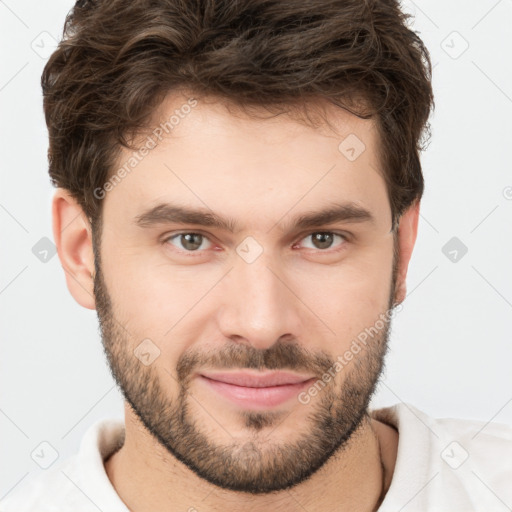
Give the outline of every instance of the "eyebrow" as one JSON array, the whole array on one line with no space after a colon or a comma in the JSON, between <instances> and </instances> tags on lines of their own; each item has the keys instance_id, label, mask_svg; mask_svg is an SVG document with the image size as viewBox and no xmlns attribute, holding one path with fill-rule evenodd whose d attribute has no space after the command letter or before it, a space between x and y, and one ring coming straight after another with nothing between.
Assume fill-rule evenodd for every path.
<instances>
[{"instance_id":1,"label":"eyebrow","mask_svg":"<svg viewBox=\"0 0 512 512\"><path fill-rule=\"evenodd\" d=\"M235 219L222 217L210 210L192 208L166 203L161 203L136 216L135 221L136 225L145 228L167 223L190 224L213 227L235 233L239 232L241 228ZM336 203L318 211L307 212L293 218L283 229L304 229L339 222L366 222L375 224L376 220L370 211L352 202L346 203Z\"/></svg>"}]
</instances>

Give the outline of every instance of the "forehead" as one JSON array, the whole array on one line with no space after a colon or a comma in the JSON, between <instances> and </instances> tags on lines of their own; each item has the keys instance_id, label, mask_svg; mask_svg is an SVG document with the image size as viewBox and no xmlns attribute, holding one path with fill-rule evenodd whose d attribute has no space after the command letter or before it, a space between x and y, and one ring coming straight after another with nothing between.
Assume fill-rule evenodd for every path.
<instances>
[{"instance_id":1,"label":"forehead","mask_svg":"<svg viewBox=\"0 0 512 512\"><path fill-rule=\"evenodd\" d=\"M182 92L168 95L154 113L149 128L137 138L138 151L123 150L113 170L125 168L124 177L106 196L105 211L111 206L123 210L125 216L135 219L142 209L167 201L177 204L202 207L230 217L246 216L255 221L255 215L271 215L293 209L295 215L328 203L350 202L374 211L377 218L390 216L386 187L379 165L378 148L378 133L372 120L362 119L336 106L323 103L310 104L306 114L312 122L304 121L303 111L296 109L289 114L252 107L246 110L212 97L198 97ZM141 151L148 146L150 151Z\"/></svg>"}]
</instances>

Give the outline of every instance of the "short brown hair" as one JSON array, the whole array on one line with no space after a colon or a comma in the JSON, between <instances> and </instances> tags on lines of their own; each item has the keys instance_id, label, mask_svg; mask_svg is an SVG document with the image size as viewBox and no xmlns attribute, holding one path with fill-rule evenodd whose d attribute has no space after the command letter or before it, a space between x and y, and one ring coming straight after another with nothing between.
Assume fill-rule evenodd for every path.
<instances>
[{"instance_id":1,"label":"short brown hair","mask_svg":"<svg viewBox=\"0 0 512 512\"><path fill-rule=\"evenodd\" d=\"M419 154L429 134L428 118L433 105L430 56L419 36L407 26L408 18L396 0L91 0L79 0L67 16L62 40L45 67L41 80L44 97L44 108L49 134L49 173L53 184L69 190L93 223L101 217L101 200L92 192L108 180L121 147L130 147L129 138L143 129L166 94L176 89L189 89L200 95L213 95L239 106L263 107L273 111L321 99L337 105L365 118L374 117L380 136L380 152L383 174L387 184L394 226L401 213L423 194L424 185Z\"/></svg>"}]
</instances>

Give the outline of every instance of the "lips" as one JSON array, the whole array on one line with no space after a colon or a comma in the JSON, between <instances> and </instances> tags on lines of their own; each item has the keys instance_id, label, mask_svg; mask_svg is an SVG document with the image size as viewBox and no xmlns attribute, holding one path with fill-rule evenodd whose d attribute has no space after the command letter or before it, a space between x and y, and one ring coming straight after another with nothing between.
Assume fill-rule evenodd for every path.
<instances>
[{"instance_id":1,"label":"lips","mask_svg":"<svg viewBox=\"0 0 512 512\"><path fill-rule=\"evenodd\" d=\"M259 372L241 371L237 372L204 372L198 376L199 382L211 392L237 406L246 409L263 410L287 403L297 399L298 394L307 386L313 382L314 378L309 375L300 375L289 372L269 372L265 373Z\"/></svg>"},{"instance_id":2,"label":"lips","mask_svg":"<svg viewBox=\"0 0 512 512\"><path fill-rule=\"evenodd\" d=\"M286 372L277 372L267 373L262 375L261 372L256 373L242 372L229 373L203 372L202 376L213 380L238 386L259 388L295 384L309 380L314 377L310 375L302 375Z\"/></svg>"}]
</instances>

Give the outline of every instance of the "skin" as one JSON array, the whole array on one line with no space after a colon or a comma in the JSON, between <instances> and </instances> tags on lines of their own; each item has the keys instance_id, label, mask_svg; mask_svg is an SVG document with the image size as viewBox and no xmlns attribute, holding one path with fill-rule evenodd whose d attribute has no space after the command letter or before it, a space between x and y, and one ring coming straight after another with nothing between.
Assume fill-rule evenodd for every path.
<instances>
[{"instance_id":1,"label":"skin","mask_svg":"<svg viewBox=\"0 0 512 512\"><path fill-rule=\"evenodd\" d=\"M218 396L194 377L196 370L223 368L207 357L212 353L224 357L216 361L230 362L228 349L234 347L245 356L272 352L280 344L295 342L299 349L291 367L298 371L322 354L330 362L350 348L350 343L393 305L405 299L407 270L417 234L419 203L414 204L401 216L397 234L399 256L393 284L393 237L386 185L379 171L378 134L372 120L363 120L333 106L319 105L329 117L332 126L309 127L287 115L259 118L227 110L223 102L202 100L103 200L103 223L100 276L95 265L90 222L67 190L57 189L53 202L54 237L71 295L86 309L98 309L106 352L122 390L143 403L142 378L153 383L162 405L177 405L180 389L177 367L187 354L204 356L199 365L189 370L185 397L189 418L212 447L228 447L241 465L250 440L259 457L251 461L270 471L276 452L269 447L292 447L301 439L313 441L313 415L327 412L331 403L341 412L336 434L340 436L339 446L316 471L292 485L273 492L242 492L214 484L177 458L170 447L149 432L146 422L156 421L159 413L148 407L145 418L125 401L126 434L123 446L105 462L106 473L121 498L132 511L168 510L234 511L246 506L260 510L376 510L392 480L399 435L393 428L367 416L365 404L357 403L361 417L342 408L348 399L342 392L357 386L366 399L372 395L385 352L387 328L331 380L330 384L305 404L293 399L260 416L260 424L246 411ZM162 201L207 209L241 224L236 234L215 227L167 222L143 228L134 221L144 211ZM370 211L375 222L340 221L298 231L289 226L293 217L321 209L333 202L352 202ZM155 126L187 101L188 95L170 94L153 115ZM339 143L351 133L365 143L365 151L353 162L338 150ZM151 339L161 354L147 367L132 355L143 339ZM235 250L250 235L264 251L249 264ZM191 257L175 233L204 233L201 248ZM331 247L317 249L311 235L318 232L343 233L347 239L334 236ZM189 457L207 472L208 457ZM345 419L359 417L359 423L348 433ZM109 297L112 308L109 312L99 299L100 293ZM132 152L124 149L118 160L120 168Z\"/></svg>"}]
</instances>

